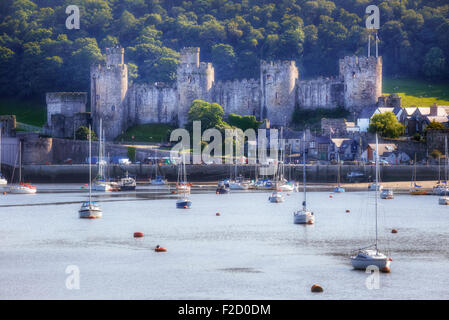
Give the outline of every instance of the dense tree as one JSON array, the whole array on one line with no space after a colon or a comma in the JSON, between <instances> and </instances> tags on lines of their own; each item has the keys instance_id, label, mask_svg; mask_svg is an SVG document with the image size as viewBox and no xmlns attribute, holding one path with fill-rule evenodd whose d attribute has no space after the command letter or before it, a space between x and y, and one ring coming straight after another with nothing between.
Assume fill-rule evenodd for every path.
<instances>
[{"instance_id":1,"label":"dense tree","mask_svg":"<svg viewBox=\"0 0 449 320\"><path fill-rule=\"evenodd\" d=\"M255 116L249 116L247 115L243 116L231 113L230 113L227 118L229 125L242 129L244 131L248 129L253 129L257 131L257 130L262 123L262 121L258 121Z\"/></svg>"},{"instance_id":2,"label":"dense tree","mask_svg":"<svg viewBox=\"0 0 449 320\"><path fill-rule=\"evenodd\" d=\"M97 140L97 138L95 132L84 126L80 126L76 131L75 134L75 138L78 140L88 140L89 138L89 134L91 135L91 139L93 140Z\"/></svg>"},{"instance_id":3,"label":"dense tree","mask_svg":"<svg viewBox=\"0 0 449 320\"><path fill-rule=\"evenodd\" d=\"M373 133L377 133L384 137L394 138L398 137L404 133L405 127L400 123L398 121L396 117L393 112L386 112L384 113L376 114L371 118L369 128L369 132Z\"/></svg>"},{"instance_id":4,"label":"dense tree","mask_svg":"<svg viewBox=\"0 0 449 320\"><path fill-rule=\"evenodd\" d=\"M213 128L222 129L229 126L223 120L224 113L223 109L219 104L215 103L211 103L200 100L194 100L189 110L188 115L188 122L186 126L188 130L192 131L193 125L193 121L201 121L201 126L202 130Z\"/></svg>"},{"instance_id":5,"label":"dense tree","mask_svg":"<svg viewBox=\"0 0 449 320\"><path fill-rule=\"evenodd\" d=\"M126 62L130 64L130 78L137 82L173 82L180 51L184 46L200 46L203 60L215 63L217 80L258 77L260 59L273 60L292 59L297 62L303 76L334 75L338 72L337 59L349 54L366 54L367 32L365 28L365 10L368 4L377 4L381 10L380 49L384 63L384 74L389 75L425 77L435 80L449 80L449 6L446 1L352 0L207 0L185 1L161 0L65 0L61 1L41 0L1 0L0 8L0 94L12 96L23 95L42 95L48 90L89 90L89 65L103 60L104 48L119 44L126 48ZM79 30L69 30L65 28L66 6L75 4L80 7L81 21Z\"/></svg>"}]
</instances>

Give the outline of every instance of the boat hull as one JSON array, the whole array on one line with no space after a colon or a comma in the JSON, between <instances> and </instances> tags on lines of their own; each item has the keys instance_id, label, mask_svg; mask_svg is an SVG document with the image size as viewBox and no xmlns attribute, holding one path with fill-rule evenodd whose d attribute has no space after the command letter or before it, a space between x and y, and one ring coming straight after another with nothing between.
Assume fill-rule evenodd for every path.
<instances>
[{"instance_id":1,"label":"boat hull","mask_svg":"<svg viewBox=\"0 0 449 320\"><path fill-rule=\"evenodd\" d=\"M314 214L312 212L306 211L300 210L302 211L295 212L294 215L294 224L314 224L315 220Z\"/></svg>"},{"instance_id":2,"label":"boat hull","mask_svg":"<svg viewBox=\"0 0 449 320\"><path fill-rule=\"evenodd\" d=\"M34 194L38 191L34 188L35 189L30 188L20 187L10 187L9 192L9 193L14 194Z\"/></svg>"},{"instance_id":3,"label":"boat hull","mask_svg":"<svg viewBox=\"0 0 449 320\"><path fill-rule=\"evenodd\" d=\"M111 186L109 184L105 184L103 183L101 184L94 184L92 187L93 190L96 191L101 191L106 192L111 191Z\"/></svg>"},{"instance_id":4,"label":"boat hull","mask_svg":"<svg viewBox=\"0 0 449 320\"><path fill-rule=\"evenodd\" d=\"M102 211L99 209L82 209L80 210L79 211L79 217L83 219L94 219L101 218L102 216Z\"/></svg>"},{"instance_id":5,"label":"boat hull","mask_svg":"<svg viewBox=\"0 0 449 320\"><path fill-rule=\"evenodd\" d=\"M410 195L427 195L427 191L423 190L411 190L410 193Z\"/></svg>"},{"instance_id":6,"label":"boat hull","mask_svg":"<svg viewBox=\"0 0 449 320\"><path fill-rule=\"evenodd\" d=\"M120 191L134 191L136 188L136 186L134 185L132 186L120 186Z\"/></svg>"},{"instance_id":7,"label":"boat hull","mask_svg":"<svg viewBox=\"0 0 449 320\"><path fill-rule=\"evenodd\" d=\"M178 200L176 203L176 207L180 209L186 209L191 208L192 204L192 201L188 200Z\"/></svg>"},{"instance_id":8,"label":"boat hull","mask_svg":"<svg viewBox=\"0 0 449 320\"><path fill-rule=\"evenodd\" d=\"M439 198L439 204L442 205L449 205L449 197L443 197Z\"/></svg>"},{"instance_id":9,"label":"boat hull","mask_svg":"<svg viewBox=\"0 0 449 320\"><path fill-rule=\"evenodd\" d=\"M220 187L222 188L219 188L216 190L216 194L227 194L231 191L227 188L226 188Z\"/></svg>"},{"instance_id":10,"label":"boat hull","mask_svg":"<svg viewBox=\"0 0 449 320\"><path fill-rule=\"evenodd\" d=\"M283 200L285 200L283 196L270 196L269 199L270 202L273 203L281 203L285 201Z\"/></svg>"},{"instance_id":11,"label":"boat hull","mask_svg":"<svg viewBox=\"0 0 449 320\"><path fill-rule=\"evenodd\" d=\"M362 259L355 257L351 257L351 263L354 269L359 270L366 270L367 268L371 266L375 266L381 271L385 270L390 267L390 260L387 258L368 258Z\"/></svg>"},{"instance_id":12,"label":"boat hull","mask_svg":"<svg viewBox=\"0 0 449 320\"><path fill-rule=\"evenodd\" d=\"M334 193L344 193L345 191L345 189L340 187L336 187L334 190Z\"/></svg>"}]
</instances>

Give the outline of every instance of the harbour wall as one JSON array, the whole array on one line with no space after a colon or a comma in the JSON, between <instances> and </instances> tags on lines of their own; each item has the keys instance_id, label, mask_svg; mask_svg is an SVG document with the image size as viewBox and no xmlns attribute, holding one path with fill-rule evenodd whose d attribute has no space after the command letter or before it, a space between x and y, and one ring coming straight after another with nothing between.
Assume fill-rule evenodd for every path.
<instances>
[{"instance_id":1,"label":"harbour wall","mask_svg":"<svg viewBox=\"0 0 449 320\"><path fill-rule=\"evenodd\" d=\"M74 182L88 182L88 164L72 165L23 165L23 171L24 179L29 182L57 183ZM231 172L234 172L234 166L226 165L187 165L186 168L189 182L200 182L215 181L229 177ZM129 174L137 177L137 180L146 180L155 175L155 166L146 164L133 164L129 165L109 165L107 169L108 176L112 178L123 176L127 170ZM324 183L336 183L338 172L338 166L334 165L308 165L306 168L307 182ZM381 181L389 182L396 181L410 181L412 176L413 166L405 165L398 165L396 166L388 166L382 167L380 175ZM354 171L364 172L365 176L360 182L372 180L375 176L375 166L368 166L343 165L341 168L341 182L349 182L346 177L347 173ZM417 165L417 180L438 180L438 165ZM177 181L178 166L170 165L161 165L158 170L158 174L163 176L170 181ZM301 165L285 165L285 178L302 181L302 173L303 169ZM255 167L251 165L243 165L238 167L238 173L250 179L254 179L255 175ZM9 181L11 177L12 168L3 168L3 172ZM95 165L92 170L95 177L97 169ZM441 167L441 178L444 174L444 169Z\"/></svg>"}]
</instances>

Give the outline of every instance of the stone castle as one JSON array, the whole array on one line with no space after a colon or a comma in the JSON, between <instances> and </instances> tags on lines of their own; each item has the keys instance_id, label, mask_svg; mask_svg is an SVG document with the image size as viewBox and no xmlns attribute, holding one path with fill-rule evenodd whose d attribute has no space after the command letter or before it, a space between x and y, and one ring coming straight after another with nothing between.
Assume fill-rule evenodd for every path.
<instances>
[{"instance_id":1,"label":"stone castle","mask_svg":"<svg viewBox=\"0 0 449 320\"><path fill-rule=\"evenodd\" d=\"M260 62L260 79L248 79L229 81L215 81L214 69L211 63L200 62L200 48L185 48L181 51L176 82L170 86L162 83L140 84L128 85L128 70L124 60L124 49L120 47L106 48L106 64L91 66L90 84L91 114L86 113L87 93L47 93L48 125L54 136L66 137L72 136L77 127L83 123L92 122L94 130L98 132L100 119L102 119L106 140L112 140L132 126L150 123L169 123L182 127L186 122L189 108L193 100L199 99L220 104L226 114L254 115L259 119L268 119L273 126L287 125L295 108L311 109L320 108L330 109L342 107L352 112L360 112L362 108L375 105L382 94L382 59L374 57L346 57L339 61L339 77L308 80L301 79L294 61Z\"/></svg>"}]
</instances>

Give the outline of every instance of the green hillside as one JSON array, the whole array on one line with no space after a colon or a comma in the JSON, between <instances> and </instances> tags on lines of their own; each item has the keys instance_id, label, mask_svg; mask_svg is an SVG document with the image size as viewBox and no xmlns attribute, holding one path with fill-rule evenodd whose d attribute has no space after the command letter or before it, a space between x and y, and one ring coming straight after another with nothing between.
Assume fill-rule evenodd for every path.
<instances>
[{"instance_id":1,"label":"green hillside","mask_svg":"<svg viewBox=\"0 0 449 320\"><path fill-rule=\"evenodd\" d=\"M309 77L334 75L338 73L338 59L346 55L365 54L369 34L365 26L367 5L378 4L381 13L380 52L383 57L385 75L413 78L449 79L449 5L447 0L415 0L411 1L359 0L202 0L188 1L154 0L1 0L0 5L0 96L18 97L43 96L48 91L89 91L89 67L104 60L104 48L120 44L125 48L130 80L136 82L174 82L180 49L187 46L201 47L201 60L213 62L217 80L258 77L260 60L296 60L302 76ZM80 8L81 29L66 29L67 5L76 5Z\"/></svg>"},{"instance_id":2,"label":"green hillside","mask_svg":"<svg viewBox=\"0 0 449 320\"><path fill-rule=\"evenodd\" d=\"M433 105L435 103L439 105L449 105L449 82L431 82L423 80L411 79L388 79L383 78L383 92L388 94L392 93L396 93L402 97L402 107L416 106L420 106L424 107Z\"/></svg>"}]
</instances>

